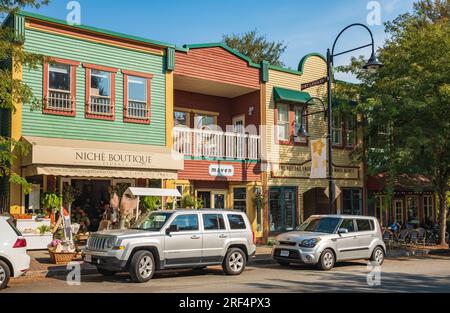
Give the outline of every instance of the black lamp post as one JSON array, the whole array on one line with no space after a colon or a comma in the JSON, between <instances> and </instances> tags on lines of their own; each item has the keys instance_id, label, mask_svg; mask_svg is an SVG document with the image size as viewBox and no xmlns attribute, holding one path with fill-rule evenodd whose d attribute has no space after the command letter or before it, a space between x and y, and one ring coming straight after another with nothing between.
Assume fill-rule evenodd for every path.
<instances>
[{"instance_id":1,"label":"black lamp post","mask_svg":"<svg viewBox=\"0 0 450 313\"><path fill-rule=\"evenodd\" d=\"M332 68L334 64L334 58L338 56L369 47L372 47L372 53L366 65L362 68L373 73L383 66L381 62L379 62L376 56L374 38L372 32L366 25L360 23L356 23L348 26L341 31L335 40L331 50L327 49L327 83L328 105L327 111L325 110L325 106L322 100L314 97L308 100L306 104L314 100L320 101L324 107L324 111L303 115L307 116L321 113L325 113L327 118L328 130L327 140L328 142L328 169L329 191L329 211L332 215L334 207L334 186L333 169L332 146L333 118L332 109ZM336 43L345 31L353 27L363 27L369 32L371 40L370 44L365 45L352 49L343 52L335 53ZM299 130L303 135L307 135L304 125L302 125ZM303 124L303 116L300 122Z\"/></svg>"}]
</instances>

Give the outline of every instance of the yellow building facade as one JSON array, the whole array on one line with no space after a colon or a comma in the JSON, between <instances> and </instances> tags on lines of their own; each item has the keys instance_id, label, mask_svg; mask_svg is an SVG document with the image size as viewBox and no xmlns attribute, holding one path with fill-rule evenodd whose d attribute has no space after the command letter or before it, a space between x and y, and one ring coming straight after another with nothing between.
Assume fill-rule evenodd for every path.
<instances>
[{"instance_id":1,"label":"yellow building facade","mask_svg":"<svg viewBox=\"0 0 450 313\"><path fill-rule=\"evenodd\" d=\"M305 139L300 136L298 127L302 114L302 110L305 103L310 97L326 98L326 84L308 89L301 92L301 85L327 76L327 67L325 59L320 54L311 54L301 60L298 72L269 66L269 77L265 87L266 94L263 115L265 133L263 145L263 150L265 202L264 229L269 236L282 232L292 230L308 217L314 214L343 213L364 213L364 189L363 168L361 164L355 164L351 159L350 154L359 142L356 136L357 132L353 127L357 124L337 117L333 123L335 127L333 134L333 159L335 183L339 189L334 211L329 213L328 199L324 192L328 186L328 179L310 179L311 163L311 152L310 141L327 137L327 122L324 113L302 118L310 137ZM306 112L311 113L325 110L320 103L309 105Z\"/></svg>"}]
</instances>

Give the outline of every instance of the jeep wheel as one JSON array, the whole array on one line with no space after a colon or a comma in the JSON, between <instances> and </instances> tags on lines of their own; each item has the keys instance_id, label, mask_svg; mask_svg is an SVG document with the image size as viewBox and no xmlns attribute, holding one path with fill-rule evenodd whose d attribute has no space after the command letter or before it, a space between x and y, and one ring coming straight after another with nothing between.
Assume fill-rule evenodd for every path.
<instances>
[{"instance_id":1,"label":"jeep wheel","mask_svg":"<svg viewBox=\"0 0 450 313\"><path fill-rule=\"evenodd\" d=\"M130 267L129 271L131 278L134 282L143 283L147 282L151 280L155 272L155 266L154 257L152 253L148 251L137 251L133 256L130 263Z\"/></svg>"},{"instance_id":2,"label":"jeep wheel","mask_svg":"<svg viewBox=\"0 0 450 313\"><path fill-rule=\"evenodd\" d=\"M3 289L5 289L7 286L11 275L9 266L4 262L0 260L0 290Z\"/></svg>"},{"instance_id":3,"label":"jeep wheel","mask_svg":"<svg viewBox=\"0 0 450 313\"><path fill-rule=\"evenodd\" d=\"M331 270L334 267L336 260L335 256L332 250L326 249L322 254L319 261L318 265L319 269L324 270L322 271L327 271Z\"/></svg>"},{"instance_id":4,"label":"jeep wheel","mask_svg":"<svg viewBox=\"0 0 450 313\"><path fill-rule=\"evenodd\" d=\"M244 270L246 266L246 256L244 252L240 249L238 248L233 248L229 250L228 251L226 255L222 266L224 271L227 275L240 275Z\"/></svg>"},{"instance_id":5,"label":"jeep wheel","mask_svg":"<svg viewBox=\"0 0 450 313\"><path fill-rule=\"evenodd\" d=\"M97 271L104 276L113 276L117 273L116 272L105 269L101 267L97 267Z\"/></svg>"}]
</instances>

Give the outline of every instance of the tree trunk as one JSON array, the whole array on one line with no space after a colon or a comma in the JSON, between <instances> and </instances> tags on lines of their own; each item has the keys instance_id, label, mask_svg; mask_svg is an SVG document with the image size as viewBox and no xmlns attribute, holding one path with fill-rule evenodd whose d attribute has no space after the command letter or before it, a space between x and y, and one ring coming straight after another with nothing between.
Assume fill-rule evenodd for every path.
<instances>
[{"instance_id":1,"label":"tree trunk","mask_svg":"<svg viewBox=\"0 0 450 313\"><path fill-rule=\"evenodd\" d=\"M439 216L440 236L440 244L442 245L446 245L445 239L446 229L447 208L446 201L446 193L445 189L444 189L439 192Z\"/></svg>"}]
</instances>

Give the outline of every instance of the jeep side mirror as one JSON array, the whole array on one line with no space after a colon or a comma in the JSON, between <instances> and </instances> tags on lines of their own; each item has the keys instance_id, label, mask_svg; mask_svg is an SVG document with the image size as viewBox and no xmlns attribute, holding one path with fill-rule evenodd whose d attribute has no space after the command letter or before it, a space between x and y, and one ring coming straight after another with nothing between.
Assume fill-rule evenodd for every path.
<instances>
[{"instance_id":1,"label":"jeep side mirror","mask_svg":"<svg viewBox=\"0 0 450 313\"><path fill-rule=\"evenodd\" d=\"M170 225L166 230L166 235L170 235L170 234L175 232L179 232L179 228L178 225Z\"/></svg>"},{"instance_id":2,"label":"jeep side mirror","mask_svg":"<svg viewBox=\"0 0 450 313\"><path fill-rule=\"evenodd\" d=\"M338 232L338 234L348 234L349 232L349 230L345 228L340 228Z\"/></svg>"}]
</instances>

